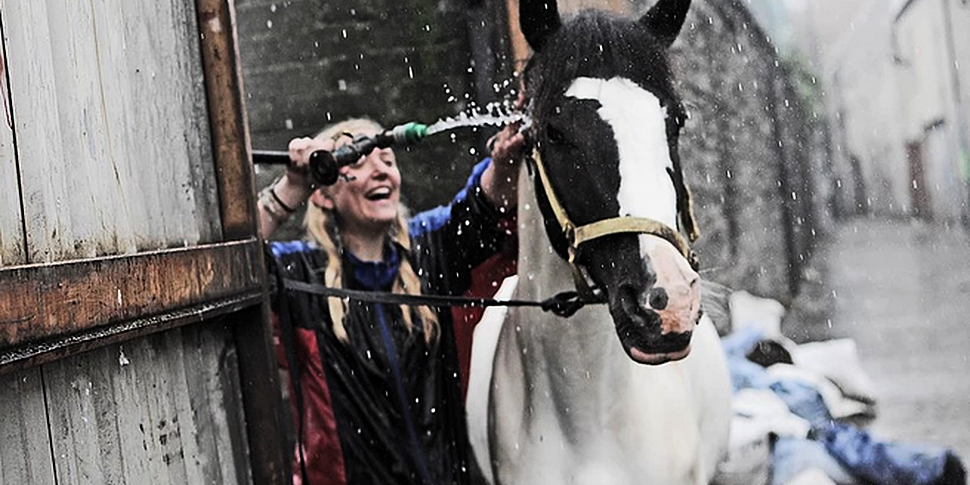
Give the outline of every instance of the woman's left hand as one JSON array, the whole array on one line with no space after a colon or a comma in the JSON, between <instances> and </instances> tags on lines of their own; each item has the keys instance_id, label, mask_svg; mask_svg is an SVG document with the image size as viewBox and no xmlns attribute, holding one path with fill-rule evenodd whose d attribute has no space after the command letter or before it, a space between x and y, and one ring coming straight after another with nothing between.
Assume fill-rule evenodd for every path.
<instances>
[{"instance_id":1,"label":"woman's left hand","mask_svg":"<svg viewBox=\"0 0 970 485\"><path fill-rule=\"evenodd\" d=\"M490 138L487 143L493 163L504 166L509 165L517 166L519 160L521 160L522 150L525 143L525 138L524 134L519 132L519 123L515 123L507 126Z\"/></svg>"},{"instance_id":2,"label":"woman's left hand","mask_svg":"<svg viewBox=\"0 0 970 485\"><path fill-rule=\"evenodd\" d=\"M489 139L487 145L491 156L492 162L488 170L483 174L482 187L487 198L502 212L512 211L517 202L517 184L519 169L525 144L525 135L519 132L519 124L515 123L505 127Z\"/></svg>"}]
</instances>

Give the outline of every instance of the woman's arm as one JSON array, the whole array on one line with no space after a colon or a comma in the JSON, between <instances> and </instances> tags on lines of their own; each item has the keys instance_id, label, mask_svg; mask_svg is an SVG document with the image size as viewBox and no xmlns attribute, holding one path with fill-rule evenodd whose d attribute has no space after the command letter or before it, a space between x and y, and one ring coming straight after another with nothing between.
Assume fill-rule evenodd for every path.
<instances>
[{"instance_id":1,"label":"woman's arm","mask_svg":"<svg viewBox=\"0 0 970 485\"><path fill-rule=\"evenodd\" d=\"M467 287L470 279L471 269L498 252L506 238L511 236L510 229L514 230L514 224L502 224L499 220L513 217L517 199L518 176L526 137L520 131L519 122L505 127L487 141L491 159L476 166L466 186L449 205L420 214L411 220L411 238L416 238L414 252L418 266L424 270L424 279L430 284L431 292L440 293L461 294ZM525 98L520 95L515 107L521 110ZM483 172L478 168L488 163Z\"/></svg>"},{"instance_id":2,"label":"woman's arm","mask_svg":"<svg viewBox=\"0 0 970 485\"><path fill-rule=\"evenodd\" d=\"M298 207L304 203L310 192L309 187L299 182L294 182L289 176L289 172L261 191L259 197L257 205L258 211L258 226L260 238L266 239L270 237L282 223L286 221Z\"/></svg>"},{"instance_id":3,"label":"woman's arm","mask_svg":"<svg viewBox=\"0 0 970 485\"><path fill-rule=\"evenodd\" d=\"M310 153L317 150L333 150L333 140L321 140L303 137L291 140L288 150L292 163L288 166L285 174L271 185L260 191L259 198L257 205L258 211L259 235L264 239L269 238L282 223L299 207L304 204L312 192L312 188L308 170Z\"/></svg>"}]
</instances>

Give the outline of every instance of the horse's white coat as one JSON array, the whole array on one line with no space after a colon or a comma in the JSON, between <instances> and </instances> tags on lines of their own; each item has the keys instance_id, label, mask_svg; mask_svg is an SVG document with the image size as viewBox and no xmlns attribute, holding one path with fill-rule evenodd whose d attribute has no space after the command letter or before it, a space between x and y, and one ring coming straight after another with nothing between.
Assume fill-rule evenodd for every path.
<instances>
[{"instance_id":1,"label":"horse's white coat","mask_svg":"<svg viewBox=\"0 0 970 485\"><path fill-rule=\"evenodd\" d=\"M493 484L631 485L636 484L699 485L708 483L726 448L730 414L730 387L724 356L713 324L706 317L695 330L691 355L680 361L650 367L634 363L623 351L606 305L586 306L568 320L534 309L510 308L499 335L492 365L491 389L470 389L469 397L488 395L487 412L482 398L467 401L475 450ZM675 198L663 166L670 163L663 129L663 113L659 105L621 80L591 82L584 80L573 85L573 94L599 99L605 108L600 114L615 127L622 158L639 157L638 165L654 165L646 171L627 167L621 177L635 185L621 190L624 211L674 224L671 215L645 206L673 207ZM522 171L519 189L519 281L513 298L537 300L573 288L569 266L549 247L529 176ZM488 381L475 375L487 371L492 356L474 353L471 386ZM642 124L634 131L626 126L633 121L650 123L650 134L643 134ZM480 442L487 428L488 444Z\"/></svg>"}]
</instances>

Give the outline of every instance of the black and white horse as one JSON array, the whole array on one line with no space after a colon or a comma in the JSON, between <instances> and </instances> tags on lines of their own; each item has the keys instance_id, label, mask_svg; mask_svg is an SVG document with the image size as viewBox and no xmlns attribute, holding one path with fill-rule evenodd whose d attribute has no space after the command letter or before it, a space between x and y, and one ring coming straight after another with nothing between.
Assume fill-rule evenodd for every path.
<instances>
[{"instance_id":1,"label":"black and white horse","mask_svg":"<svg viewBox=\"0 0 970 485\"><path fill-rule=\"evenodd\" d=\"M534 53L524 75L535 150L532 176L521 176L519 208L519 274L514 299L541 299L552 293L579 288L588 298L604 300L608 305L589 305L567 319L527 309L508 310L493 354L475 355L469 401L471 432L481 462L495 484L709 484L727 445L730 416L730 383L715 326L700 312L700 282L688 244L675 228L696 234L678 154L678 136L686 117L672 82L666 51L681 31L690 0L661 0L639 20L620 19L604 13L585 11L563 24L554 0L520 0L521 27ZM491 384L481 376L491 370Z\"/></svg>"}]
</instances>

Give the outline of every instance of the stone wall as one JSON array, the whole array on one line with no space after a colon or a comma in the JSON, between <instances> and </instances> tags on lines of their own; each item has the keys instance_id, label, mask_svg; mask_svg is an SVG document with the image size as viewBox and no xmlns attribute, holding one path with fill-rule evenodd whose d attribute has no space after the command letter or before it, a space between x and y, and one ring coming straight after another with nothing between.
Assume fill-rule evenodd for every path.
<instances>
[{"instance_id":1,"label":"stone wall","mask_svg":"<svg viewBox=\"0 0 970 485\"><path fill-rule=\"evenodd\" d=\"M413 120L429 124L443 117L457 114L472 102L486 103L504 94L492 89L493 80L504 79L512 71L503 54L505 25L504 11L478 0L236 0L238 33L249 123L254 149L284 150L292 137L312 135L327 125L350 117L367 116L388 127ZM397 150L399 161L408 173L403 191L406 203L417 211L445 202L462 186L471 166L482 157L484 141L492 133L466 129L455 131L453 137L432 137L415 146ZM275 175L275 171L260 174L261 183Z\"/></svg>"},{"instance_id":2,"label":"stone wall","mask_svg":"<svg viewBox=\"0 0 970 485\"><path fill-rule=\"evenodd\" d=\"M798 90L794 76L740 1L695 1L672 57L684 99L691 116L680 145L687 178L695 194L695 209L703 235L697 246L706 270L703 276L730 286L787 301L797 289L804 266L818 233L827 186L822 165L820 120Z\"/></svg>"}]
</instances>

